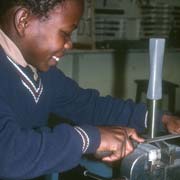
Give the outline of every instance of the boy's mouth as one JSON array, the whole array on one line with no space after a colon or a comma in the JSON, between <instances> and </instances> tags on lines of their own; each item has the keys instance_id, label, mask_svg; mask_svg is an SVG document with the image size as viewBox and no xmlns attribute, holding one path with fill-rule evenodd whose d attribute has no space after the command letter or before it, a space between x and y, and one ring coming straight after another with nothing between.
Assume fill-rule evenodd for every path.
<instances>
[{"instance_id":1,"label":"boy's mouth","mask_svg":"<svg viewBox=\"0 0 180 180\"><path fill-rule=\"evenodd\" d=\"M57 62L59 62L60 58L61 57L53 56L51 57Z\"/></svg>"}]
</instances>

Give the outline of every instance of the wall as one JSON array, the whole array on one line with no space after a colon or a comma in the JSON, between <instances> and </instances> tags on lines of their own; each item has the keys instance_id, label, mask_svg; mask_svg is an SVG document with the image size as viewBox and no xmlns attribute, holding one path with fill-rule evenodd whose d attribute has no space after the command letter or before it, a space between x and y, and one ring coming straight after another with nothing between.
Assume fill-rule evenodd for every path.
<instances>
[{"instance_id":1,"label":"wall","mask_svg":"<svg viewBox=\"0 0 180 180\"><path fill-rule=\"evenodd\" d=\"M105 95L110 94L117 97L121 97L126 99L129 98L135 99L136 91L136 85L134 81L136 79L148 79L149 73L149 61L148 52L145 50L136 50L120 51L116 52L111 50L97 50L93 51L75 51L67 54L61 61L57 66L64 71L68 76L76 80L82 87L87 88L95 88L100 91L101 95ZM169 81L173 82L180 85L180 50L166 50L163 71L163 79ZM180 112L180 88L177 89L176 107L176 111Z\"/></svg>"},{"instance_id":2,"label":"wall","mask_svg":"<svg viewBox=\"0 0 180 180\"><path fill-rule=\"evenodd\" d=\"M85 88L95 88L99 90L102 96L103 95L112 94L113 80L114 79L113 70L114 63L113 59L114 53L113 55L113 50L76 50L69 53L59 62L58 67L67 75L79 83L79 85Z\"/></svg>"}]
</instances>

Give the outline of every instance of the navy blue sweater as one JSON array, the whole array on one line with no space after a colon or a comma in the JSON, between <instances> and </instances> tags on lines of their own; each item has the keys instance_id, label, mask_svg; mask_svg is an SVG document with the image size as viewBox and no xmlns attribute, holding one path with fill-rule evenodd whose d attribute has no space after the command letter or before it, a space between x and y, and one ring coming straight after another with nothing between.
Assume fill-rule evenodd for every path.
<instances>
[{"instance_id":1,"label":"navy blue sweater","mask_svg":"<svg viewBox=\"0 0 180 180\"><path fill-rule=\"evenodd\" d=\"M142 104L136 104L129 100L125 101L113 98L109 96L105 97L100 97L98 91L90 89L84 89L79 87L76 82L67 77L59 70L55 67L51 68L48 72L39 72L39 78L36 83L30 74L28 69L18 66L7 57L2 49L0 49L0 179L26 179L36 177L45 174L64 171L76 166L79 162L83 153L94 153L100 142L100 135L98 130L94 125L99 125L118 124L122 126L128 126L133 127L140 131L144 130L144 123L146 107ZM76 127L66 124L59 124L53 128L48 128L47 123L50 112L71 120L77 125Z\"/></svg>"}]
</instances>

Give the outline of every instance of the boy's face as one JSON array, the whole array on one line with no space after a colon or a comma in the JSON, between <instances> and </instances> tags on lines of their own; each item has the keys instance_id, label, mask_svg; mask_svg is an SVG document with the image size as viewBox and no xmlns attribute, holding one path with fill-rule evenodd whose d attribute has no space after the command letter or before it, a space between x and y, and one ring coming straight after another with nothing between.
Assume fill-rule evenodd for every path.
<instances>
[{"instance_id":1,"label":"boy's face","mask_svg":"<svg viewBox=\"0 0 180 180\"><path fill-rule=\"evenodd\" d=\"M71 35L72 31L76 28L82 15L83 11L83 6L77 1L68 0L64 5L58 5L52 10L48 13L48 18L42 19L32 15L29 19L28 24L24 32L24 36L21 40L21 44L20 49L26 61L41 71L48 71L49 67L57 64L56 58L61 58L64 54L65 50L72 48Z\"/></svg>"}]
</instances>

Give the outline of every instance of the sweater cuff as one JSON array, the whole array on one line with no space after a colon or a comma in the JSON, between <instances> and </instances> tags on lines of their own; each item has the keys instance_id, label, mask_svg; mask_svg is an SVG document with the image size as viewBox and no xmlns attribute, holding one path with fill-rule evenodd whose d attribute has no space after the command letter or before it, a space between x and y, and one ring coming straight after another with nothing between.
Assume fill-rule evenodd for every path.
<instances>
[{"instance_id":1,"label":"sweater cuff","mask_svg":"<svg viewBox=\"0 0 180 180\"><path fill-rule=\"evenodd\" d=\"M100 144L100 133L98 129L98 128L92 126L86 125L82 125L84 126L75 126L74 128L79 135L82 140L82 153L84 154L95 153Z\"/></svg>"}]
</instances>

